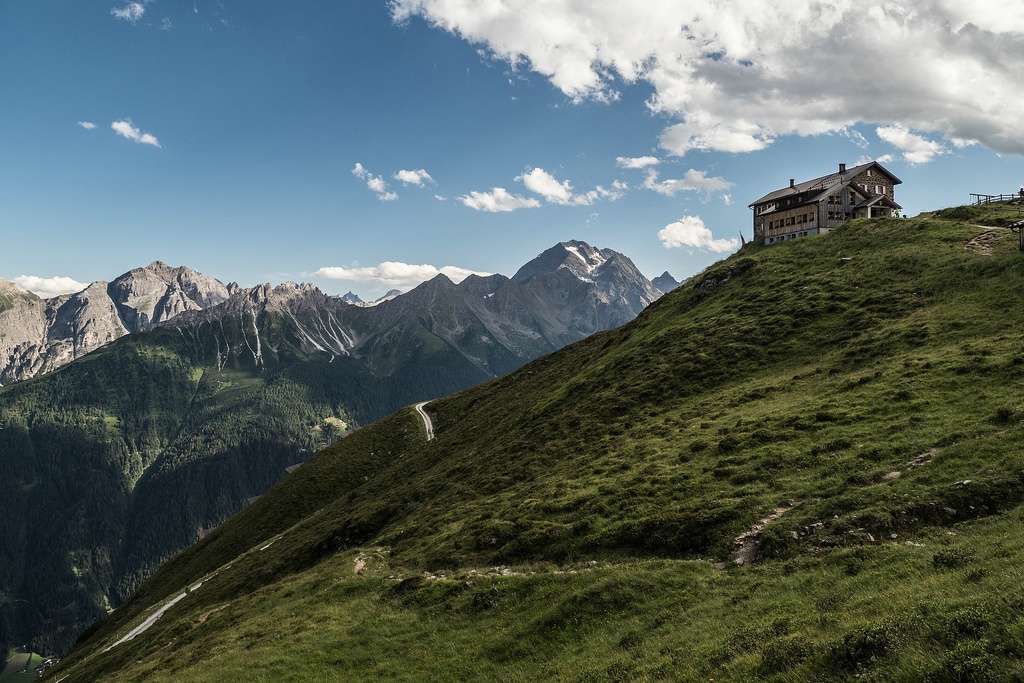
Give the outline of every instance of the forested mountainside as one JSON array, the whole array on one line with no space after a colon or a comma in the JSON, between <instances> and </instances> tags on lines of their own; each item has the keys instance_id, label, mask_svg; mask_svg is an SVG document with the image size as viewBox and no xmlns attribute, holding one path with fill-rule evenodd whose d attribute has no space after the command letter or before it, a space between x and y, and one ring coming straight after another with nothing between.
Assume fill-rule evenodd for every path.
<instances>
[{"instance_id":1,"label":"forested mountainside","mask_svg":"<svg viewBox=\"0 0 1024 683\"><path fill-rule=\"evenodd\" d=\"M472 277L456 285L443 276L373 307L353 305L307 284L233 288L222 302L194 295L202 303L165 319L156 313L161 307L126 294L110 299L131 303L146 331L121 336L113 342L50 373L0 389L0 644L33 642L35 650L56 653L68 648L79 632L133 592L156 567L247 504L315 451L357 426L368 424L413 402L443 396L513 370L530 360L601 329L628 322L659 294L626 257L574 241L551 248L515 277ZM32 296L12 292L10 296L39 304Z\"/></svg>"},{"instance_id":2,"label":"forested mountainside","mask_svg":"<svg viewBox=\"0 0 1024 683\"><path fill-rule=\"evenodd\" d=\"M911 219L858 219L830 234L765 247L752 243L659 300L629 325L591 336L500 378L426 405L437 438L428 441L422 419L409 407L326 448L207 538L171 559L108 619L89 630L52 675L54 680L216 681L249 678L304 680L534 680L999 681L1024 679L1024 597L1019 568L1024 561L1023 408L1024 261L1015 235L1002 228L1016 208L956 209Z\"/></svg>"}]
</instances>

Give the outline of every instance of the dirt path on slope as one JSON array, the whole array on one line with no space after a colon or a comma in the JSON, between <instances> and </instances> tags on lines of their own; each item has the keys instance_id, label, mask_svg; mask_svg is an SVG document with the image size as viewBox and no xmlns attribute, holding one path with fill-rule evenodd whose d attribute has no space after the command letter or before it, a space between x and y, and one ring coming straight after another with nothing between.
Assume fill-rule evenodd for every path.
<instances>
[{"instance_id":1,"label":"dirt path on slope","mask_svg":"<svg viewBox=\"0 0 1024 683\"><path fill-rule=\"evenodd\" d=\"M432 421L423 408L430 401L425 401L415 405L415 409L422 419L425 427L427 441L434 440L434 431Z\"/></svg>"},{"instance_id":2,"label":"dirt path on slope","mask_svg":"<svg viewBox=\"0 0 1024 683\"><path fill-rule=\"evenodd\" d=\"M787 512L799 505L803 501L796 499L792 499L784 506L774 508L770 514L756 523L749 529L735 538L733 542L733 550L730 555L731 561L737 565L743 565L750 564L756 559L759 539L764 528ZM715 568L726 569L727 563L717 563Z\"/></svg>"}]
</instances>

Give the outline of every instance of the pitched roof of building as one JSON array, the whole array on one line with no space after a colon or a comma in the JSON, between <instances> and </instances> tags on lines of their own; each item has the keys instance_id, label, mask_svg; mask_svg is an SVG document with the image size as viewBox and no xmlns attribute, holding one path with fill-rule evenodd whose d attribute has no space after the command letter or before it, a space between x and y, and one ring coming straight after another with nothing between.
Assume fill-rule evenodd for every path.
<instances>
[{"instance_id":1,"label":"pitched roof of building","mask_svg":"<svg viewBox=\"0 0 1024 683\"><path fill-rule=\"evenodd\" d=\"M803 193L811 193L804 203L814 202L834 191L836 188L846 186L856 177L870 168L876 168L881 173L885 175L895 184L903 182L877 162L873 161L867 163L790 186L770 193L748 205L751 208L759 204Z\"/></svg>"}]
</instances>

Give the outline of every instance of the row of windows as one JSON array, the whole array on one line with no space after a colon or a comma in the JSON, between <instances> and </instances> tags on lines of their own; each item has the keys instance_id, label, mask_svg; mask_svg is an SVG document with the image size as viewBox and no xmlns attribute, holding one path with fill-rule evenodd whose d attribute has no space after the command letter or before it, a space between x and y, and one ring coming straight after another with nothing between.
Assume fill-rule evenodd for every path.
<instances>
[{"instance_id":1,"label":"row of windows","mask_svg":"<svg viewBox=\"0 0 1024 683\"><path fill-rule=\"evenodd\" d=\"M793 233L779 236L775 237L769 237L765 240L765 244L770 244L800 237L805 237L809 235L809 231L800 231L802 232Z\"/></svg>"},{"instance_id":2,"label":"row of windows","mask_svg":"<svg viewBox=\"0 0 1024 683\"><path fill-rule=\"evenodd\" d=\"M774 220L768 222L767 227L769 229L773 229L782 227L811 222L812 224L814 221L814 212L795 216L791 216Z\"/></svg>"},{"instance_id":3,"label":"row of windows","mask_svg":"<svg viewBox=\"0 0 1024 683\"><path fill-rule=\"evenodd\" d=\"M865 183L861 183L860 186L865 192L872 192L872 188L875 195L881 195L886 194L886 186L882 185L875 185L872 187Z\"/></svg>"}]
</instances>

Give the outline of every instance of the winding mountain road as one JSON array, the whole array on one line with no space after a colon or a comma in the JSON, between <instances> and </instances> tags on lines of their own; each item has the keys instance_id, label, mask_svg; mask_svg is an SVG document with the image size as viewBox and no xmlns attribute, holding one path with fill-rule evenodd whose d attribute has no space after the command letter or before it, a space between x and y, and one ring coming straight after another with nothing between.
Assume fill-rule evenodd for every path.
<instances>
[{"instance_id":1,"label":"winding mountain road","mask_svg":"<svg viewBox=\"0 0 1024 683\"><path fill-rule=\"evenodd\" d=\"M422 419L425 427L427 441L434 440L434 433L432 421L423 408L429 402L427 401L415 404L415 409Z\"/></svg>"}]
</instances>

